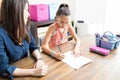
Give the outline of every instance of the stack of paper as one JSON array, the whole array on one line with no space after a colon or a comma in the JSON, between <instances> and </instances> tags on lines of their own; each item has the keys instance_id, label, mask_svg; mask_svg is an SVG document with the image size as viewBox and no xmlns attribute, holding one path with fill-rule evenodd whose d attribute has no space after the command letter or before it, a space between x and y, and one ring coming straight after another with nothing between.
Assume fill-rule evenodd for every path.
<instances>
[{"instance_id":1,"label":"stack of paper","mask_svg":"<svg viewBox=\"0 0 120 80\"><path fill-rule=\"evenodd\" d=\"M69 51L64 54L65 56L65 57L62 61L66 63L70 66L75 69L78 69L84 65L92 61L92 60L88 58L83 56L75 57L72 53L72 51Z\"/></svg>"}]
</instances>

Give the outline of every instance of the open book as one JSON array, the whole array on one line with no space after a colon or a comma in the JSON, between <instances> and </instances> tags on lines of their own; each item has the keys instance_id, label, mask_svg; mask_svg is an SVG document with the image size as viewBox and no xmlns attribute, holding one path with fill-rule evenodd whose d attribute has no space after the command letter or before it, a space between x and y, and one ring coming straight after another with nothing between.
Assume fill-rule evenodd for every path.
<instances>
[{"instance_id":1,"label":"open book","mask_svg":"<svg viewBox=\"0 0 120 80\"><path fill-rule=\"evenodd\" d=\"M65 57L62 61L66 63L70 66L75 69L78 69L88 63L92 61L92 60L88 58L83 56L75 57L72 53L72 51L69 51L64 54L65 56Z\"/></svg>"}]
</instances>

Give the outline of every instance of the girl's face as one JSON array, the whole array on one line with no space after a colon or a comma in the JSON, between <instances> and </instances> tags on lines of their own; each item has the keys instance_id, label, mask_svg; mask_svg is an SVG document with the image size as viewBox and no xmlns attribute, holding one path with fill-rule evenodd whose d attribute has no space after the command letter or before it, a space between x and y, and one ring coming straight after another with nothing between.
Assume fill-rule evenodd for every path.
<instances>
[{"instance_id":1,"label":"girl's face","mask_svg":"<svg viewBox=\"0 0 120 80\"><path fill-rule=\"evenodd\" d=\"M25 24L26 24L30 15L29 12L28 8L28 4L26 4L24 10L24 20Z\"/></svg>"},{"instance_id":2,"label":"girl's face","mask_svg":"<svg viewBox=\"0 0 120 80\"><path fill-rule=\"evenodd\" d=\"M69 20L69 16L66 16L63 15L59 16L55 19L57 19L57 22L60 28L64 28L67 24L68 26Z\"/></svg>"}]
</instances>

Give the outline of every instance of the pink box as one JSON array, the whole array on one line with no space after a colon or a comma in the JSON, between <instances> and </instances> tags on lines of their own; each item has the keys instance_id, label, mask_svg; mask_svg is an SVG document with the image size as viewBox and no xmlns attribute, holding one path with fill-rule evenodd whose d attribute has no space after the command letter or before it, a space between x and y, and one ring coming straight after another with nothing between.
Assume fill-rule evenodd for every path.
<instances>
[{"instance_id":1,"label":"pink box","mask_svg":"<svg viewBox=\"0 0 120 80\"><path fill-rule=\"evenodd\" d=\"M30 17L31 20L36 21L40 21L49 20L49 16L48 5L46 4L37 4L31 5L30 3L29 7Z\"/></svg>"},{"instance_id":2,"label":"pink box","mask_svg":"<svg viewBox=\"0 0 120 80\"><path fill-rule=\"evenodd\" d=\"M98 53L104 55L108 55L110 52L110 50L106 49L96 46L91 46L90 49L90 51Z\"/></svg>"}]
</instances>

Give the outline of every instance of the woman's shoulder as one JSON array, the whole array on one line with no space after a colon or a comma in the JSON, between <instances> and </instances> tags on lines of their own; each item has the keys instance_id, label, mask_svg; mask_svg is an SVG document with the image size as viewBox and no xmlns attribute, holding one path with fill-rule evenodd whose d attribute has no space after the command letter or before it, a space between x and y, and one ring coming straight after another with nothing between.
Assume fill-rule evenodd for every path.
<instances>
[{"instance_id":1,"label":"woman's shoulder","mask_svg":"<svg viewBox=\"0 0 120 80\"><path fill-rule=\"evenodd\" d=\"M5 36L6 32L3 27L0 26L0 36Z\"/></svg>"},{"instance_id":2,"label":"woman's shoulder","mask_svg":"<svg viewBox=\"0 0 120 80\"><path fill-rule=\"evenodd\" d=\"M5 31L0 25L0 34L4 33Z\"/></svg>"}]
</instances>

